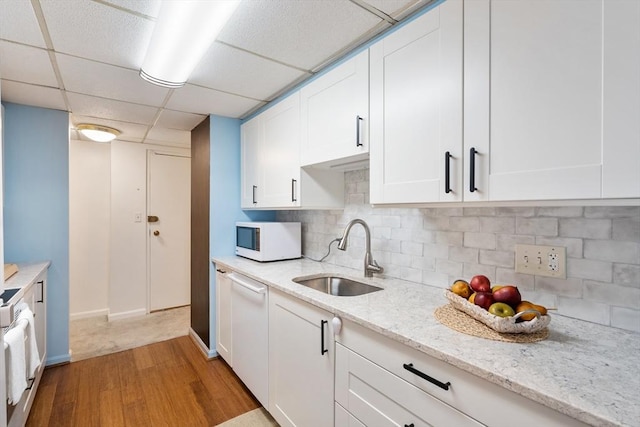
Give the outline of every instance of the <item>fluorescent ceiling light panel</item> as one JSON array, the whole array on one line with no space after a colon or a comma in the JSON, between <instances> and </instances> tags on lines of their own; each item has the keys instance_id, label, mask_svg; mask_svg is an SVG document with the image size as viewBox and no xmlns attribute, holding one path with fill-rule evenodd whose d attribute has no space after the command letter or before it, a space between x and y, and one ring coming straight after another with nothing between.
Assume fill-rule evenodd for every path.
<instances>
[{"instance_id":1,"label":"fluorescent ceiling light panel","mask_svg":"<svg viewBox=\"0 0 640 427\"><path fill-rule=\"evenodd\" d=\"M168 0L162 2L161 8L143 64L140 70L140 76L150 82L164 87L177 88L183 86L194 69L238 6L241 0Z\"/></svg>"}]
</instances>

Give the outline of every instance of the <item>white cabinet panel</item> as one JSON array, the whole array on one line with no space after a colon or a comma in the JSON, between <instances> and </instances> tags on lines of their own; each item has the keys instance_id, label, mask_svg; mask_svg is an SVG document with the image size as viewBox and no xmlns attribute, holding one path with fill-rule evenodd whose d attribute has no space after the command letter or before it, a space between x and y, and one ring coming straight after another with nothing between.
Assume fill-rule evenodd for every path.
<instances>
[{"instance_id":1,"label":"white cabinet panel","mask_svg":"<svg viewBox=\"0 0 640 427\"><path fill-rule=\"evenodd\" d=\"M241 206L245 209L339 208L344 206L344 172L318 169L301 169L300 164L300 93L296 92L247 122L241 126L242 141L241 150Z\"/></svg>"},{"instance_id":2,"label":"white cabinet panel","mask_svg":"<svg viewBox=\"0 0 640 427\"><path fill-rule=\"evenodd\" d=\"M216 275L216 350L221 357L233 368L232 357L232 320L231 316L232 310L231 287L231 281L227 276L228 272L217 268Z\"/></svg>"},{"instance_id":3,"label":"white cabinet panel","mask_svg":"<svg viewBox=\"0 0 640 427\"><path fill-rule=\"evenodd\" d=\"M462 1L449 0L370 47L371 154L371 203L411 203L462 200L462 36ZM445 152L451 155L450 192L445 191Z\"/></svg>"},{"instance_id":4,"label":"white cabinet panel","mask_svg":"<svg viewBox=\"0 0 640 427\"><path fill-rule=\"evenodd\" d=\"M604 2L600 0L586 0L580 3L580 13L575 13L575 2L571 0L549 0L536 2L507 0L479 0L465 2L465 119L465 154L473 147L478 151L476 176L478 192L474 194L465 185L465 200L524 200L591 199L615 196L614 187L620 188L619 197L633 197L633 187L640 188L637 178L631 186L622 176L634 178L629 171L618 174L617 156L628 157L625 153L640 152L640 134L636 120L615 124L621 117L639 113L639 42L627 33L638 29L638 13L619 13L623 9L638 9L634 2ZM611 180L606 193L602 192L603 168ZM640 165L637 155L633 160L626 160L630 167ZM631 55L632 61L626 62L621 57L623 51ZM626 98L620 94L630 90L635 95Z\"/></svg>"},{"instance_id":5,"label":"white cabinet panel","mask_svg":"<svg viewBox=\"0 0 640 427\"><path fill-rule=\"evenodd\" d=\"M259 161L262 147L262 143L264 132L261 119L257 117L241 125L241 206L244 208L252 208L257 206L258 200L263 199L259 193L262 189L262 185L259 182Z\"/></svg>"},{"instance_id":6,"label":"white cabinet panel","mask_svg":"<svg viewBox=\"0 0 640 427\"><path fill-rule=\"evenodd\" d=\"M369 95L369 52L364 51L308 84L301 89L301 162L303 166L324 163L327 168L330 164L350 162L368 157Z\"/></svg>"},{"instance_id":7,"label":"white cabinet panel","mask_svg":"<svg viewBox=\"0 0 640 427\"><path fill-rule=\"evenodd\" d=\"M334 341L330 313L271 289L269 306L269 412L282 427L326 427L333 426L334 418Z\"/></svg>"}]
</instances>

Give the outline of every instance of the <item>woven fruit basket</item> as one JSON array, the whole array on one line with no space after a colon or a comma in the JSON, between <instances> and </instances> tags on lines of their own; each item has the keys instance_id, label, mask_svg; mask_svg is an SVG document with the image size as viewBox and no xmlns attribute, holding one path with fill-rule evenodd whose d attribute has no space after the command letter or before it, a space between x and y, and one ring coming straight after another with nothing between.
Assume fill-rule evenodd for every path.
<instances>
[{"instance_id":1,"label":"woven fruit basket","mask_svg":"<svg viewBox=\"0 0 640 427\"><path fill-rule=\"evenodd\" d=\"M492 314L480 307L471 303L464 298L448 290L445 290L445 296L453 307L463 312L494 330L501 333L529 334L540 331L548 326L551 320L550 315L540 315L540 313L534 310L527 310L510 317L500 317ZM535 313L536 317L531 320L518 322L517 321L522 315L530 312Z\"/></svg>"}]
</instances>

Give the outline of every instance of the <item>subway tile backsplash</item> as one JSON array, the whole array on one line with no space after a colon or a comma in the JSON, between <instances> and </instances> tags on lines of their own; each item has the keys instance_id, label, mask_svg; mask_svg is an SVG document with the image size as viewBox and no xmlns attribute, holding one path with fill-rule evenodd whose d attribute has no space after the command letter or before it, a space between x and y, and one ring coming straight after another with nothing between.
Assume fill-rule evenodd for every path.
<instances>
[{"instance_id":1,"label":"subway tile backsplash","mask_svg":"<svg viewBox=\"0 0 640 427\"><path fill-rule=\"evenodd\" d=\"M476 274L485 274L495 283L512 283L517 285L525 298L558 309L558 314L640 333L640 207L633 206L591 207L570 206L560 207L374 208L369 205L369 169L345 172L346 202L344 210L318 211L282 211L277 214L280 221L300 221L303 225L303 254L318 259L326 255L329 242L340 236L347 223L354 218L364 219L371 227L373 256L385 270L385 275L444 288L457 278L469 279ZM567 280L514 273L515 244L561 245L567 247ZM364 257L364 233L362 227L354 226L346 253L336 249L336 243L331 244L331 254L325 262L362 270Z\"/></svg>"}]
</instances>

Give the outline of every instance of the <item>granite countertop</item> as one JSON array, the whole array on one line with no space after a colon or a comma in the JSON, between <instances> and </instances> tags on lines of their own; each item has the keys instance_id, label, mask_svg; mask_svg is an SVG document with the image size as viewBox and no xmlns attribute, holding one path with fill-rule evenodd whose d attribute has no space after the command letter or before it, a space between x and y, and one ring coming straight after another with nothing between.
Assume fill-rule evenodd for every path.
<instances>
[{"instance_id":1,"label":"granite countertop","mask_svg":"<svg viewBox=\"0 0 640 427\"><path fill-rule=\"evenodd\" d=\"M620 330L556 315L552 317L549 339L531 344L517 344L487 340L456 332L440 324L433 316L434 309L447 303L441 288L389 278L364 279L362 271L303 259L266 263L261 263L238 257L232 256L213 259L217 267L226 267L379 333L581 421L596 426L640 426L640 335ZM295 283L290 279L318 273L336 273L384 288L385 290L355 297L341 297L328 295Z\"/></svg>"},{"instance_id":2,"label":"granite countertop","mask_svg":"<svg viewBox=\"0 0 640 427\"><path fill-rule=\"evenodd\" d=\"M22 289L18 292L8 301L4 301L4 303L16 303L24 294L23 289L30 284L44 271L50 266L50 261L45 261L43 262L29 263L18 263L18 272L9 278L4 284L3 290L10 289Z\"/></svg>"}]
</instances>

